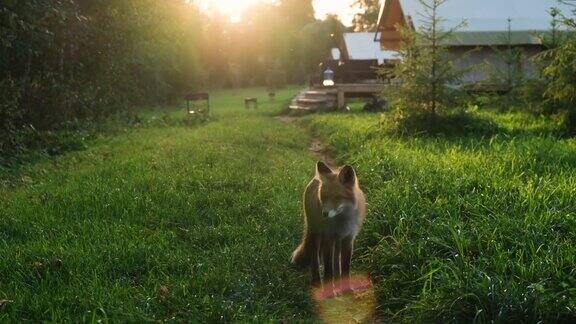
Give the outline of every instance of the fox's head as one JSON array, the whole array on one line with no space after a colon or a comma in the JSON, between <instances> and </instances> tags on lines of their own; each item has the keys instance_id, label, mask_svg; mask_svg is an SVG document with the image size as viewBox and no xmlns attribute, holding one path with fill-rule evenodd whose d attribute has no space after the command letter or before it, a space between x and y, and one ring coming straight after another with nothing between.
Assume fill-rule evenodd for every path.
<instances>
[{"instance_id":1,"label":"fox's head","mask_svg":"<svg viewBox=\"0 0 576 324\"><path fill-rule=\"evenodd\" d=\"M338 171L334 171L323 162L318 162L316 166L316 174L321 183L319 189L319 197L322 207L322 211L324 216L331 218L343 213L350 208L355 209L356 203L354 189L358 186L355 172L353 168L347 165L343 167Z\"/></svg>"}]
</instances>

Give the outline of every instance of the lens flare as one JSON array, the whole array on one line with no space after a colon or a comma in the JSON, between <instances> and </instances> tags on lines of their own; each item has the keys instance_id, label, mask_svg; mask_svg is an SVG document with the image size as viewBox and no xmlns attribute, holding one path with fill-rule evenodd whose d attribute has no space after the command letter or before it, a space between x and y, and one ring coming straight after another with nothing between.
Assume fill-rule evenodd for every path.
<instances>
[{"instance_id":1,"label":"lens flare","mask_svg":"<svg viewBox=\"0 0 576 324\"><path fill-rule=\"evenodd\" d=\"M313 288L312 294L317 314L322 321L326 323L365 323L374 322L375 314L376 300L372 283L368 277L363 275L358 275L350 278L341 280L326 284L322 287Z\"/></svg>"}]
</instances>

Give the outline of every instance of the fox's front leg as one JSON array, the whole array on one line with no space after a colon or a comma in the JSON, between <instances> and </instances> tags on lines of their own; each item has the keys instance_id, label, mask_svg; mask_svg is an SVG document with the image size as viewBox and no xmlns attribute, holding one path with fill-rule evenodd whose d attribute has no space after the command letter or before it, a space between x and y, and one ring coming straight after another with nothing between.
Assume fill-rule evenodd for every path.
<instances>
[{"instance_id":1,"label":"fox's front leg","mask_svg":"<svg viewBox=\"0 0 576 324\"><path fill-rule=\"evenodd\" d=\"M342 279L349 282L350 276L350 270L351 260L353 248L354 238L352 237L348 237L343 239L341 245L342 243L341 250L341 263Z\"/></svg>"},{"instance_id":2,"label":"fox's front leg","mask_svg":"<svg viewBox=\"0 0 576 324\"><path fill-rule=\"evenodd\" d=\"M312 283L314 286L318 286L321 284L320 269L319 257L320 251L321 245L320 247L321 241L319 235L311 235L311 249L310 254L311 260L310 264L312 279Z\"/></svg>"},{"instance_id":3,"label":"fox's front leg","mask_svg":"<svg viewBox=\"0 0 576 324\"><path fill-rule=\"evenodd\" d=\"M340 279L341 275L341 262L342 244L342 240L338 239L336 239L334 251L334 276L336 279Z\"/></svg>"},{"instance_id":4,"label":"fox's front leg","mask_svg":"<svg viewBox=\"0 0 576 324\"><path fill-rule=\"evenodd\" d=\"M322 249L324 265L324 284L331 283L334 278L335 271L334 264L334 257L335 243L333 239L329 238L324 238L322 242Z\"/></svg>"}]
</instances>

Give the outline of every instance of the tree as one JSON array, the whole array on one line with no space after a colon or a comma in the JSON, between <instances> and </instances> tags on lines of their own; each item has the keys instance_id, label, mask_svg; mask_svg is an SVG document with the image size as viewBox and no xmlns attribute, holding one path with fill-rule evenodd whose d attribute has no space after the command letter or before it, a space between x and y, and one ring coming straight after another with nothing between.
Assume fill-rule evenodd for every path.
<instances>
[{"instance_id":1,"label":"tree","mask_svg":"<svg viewBox=\"0 0 576 324\"><path fill-rule=\"evenodd\" d=\"M78 0L30 0L26 1L0 1L0 159L15 152L21 139L26 137L23 132L58 129L72 125L77 128L82 120L98 120L112 113L125 111L133 105L171 103L185 92L197 86L202 75L197 63L199 50L198 11L187 0L112 0L100 1Z\"/></svg>"},{"instance_id":2,"label":"tree","mask_svg":"<svg viewBox=\"0 0 576 324\"><path fill-rule=\"evenodd\" d=\"M446 29L443 29L441 25L443 21L438 14L438 9L448 0L419 0L424 12L420 12L421 19L419 29L400 28L403 40L399 56L399 62L396 66L394 73L402 80L396 89L391 90L393 104L396 108L398 121L412 117L427 117L424 119L434 119L439 112L453 108L457 104L458 92L453 86L458 83L463 75L463 71L457 70L445 44L452 37L454 33L461 25Z\"/></svg>"},{"instance_id":3,"label":"tree","mask_svg":"<svg viewBox=\"0 0 576 324\"><path fill-rule=\"evenodd\" d=\"M522 84L515 92L515 100L521 102L522 106L535 113L549 115L558 112L558 108L552 99L545 97L546 86L553 80L550 76L546 75L545 70L551 63L549 52L559 46L563 41L565 34L560 31L561 23L560 19L561 15L561 11L557 7L553 7L548 10L551 19L550 23L550 27L548 31L538 36L546 50L532 58L536 69L534 77L522 79Z\"/></svg>"},{"instance_id":4,"label":"tree","mask_svg":"<svg viewBox=\"0 0 576 324\"><path fill-rule=\"evenodd\" d=\"M522 83L524 77L524 73L522 70L523 53L520 49L513 46L512 31L512 19L508 17L507 22L507 30L505 38L506 49L504 52L498 51L503 59L506 66L506 70L504 76L504 81L508 90L511 92Z\"/></svg>"},{"instance_id":5,"label":"tree","mask_svg":"<svg viewBox=\"0 0 576 324\"><path fill-rule=\"evenodd\" d=\"M282 30L275 36L287 42L287 47L280 58L284 63L285 69L288 73L289 80L295 82L300 82L305 80L306 72L305 66L301 63L299 54L302 50L302 44L299 39L300 31L307 25L315 21L312 0L281 0L279 5L280 15L284 19L276 26Z\"/></svg>"},{"instance_id":6,"label":"tree","mask_svg":"<svg viewBox=\"0 0 576 324\"><path fill-rule=\"evenodd\" d=\"M356 14L353 21L354 31L359 32L375 32L377 28L378 19L381 5L380 4L380 0L355 0L352 5L363 9L363 12Z\"/></svg>"},{"instance_id":7,"label":"tree","mask_svg":"<svg viewBox=\"0 0 576 324\"><path fill-rule=\"evenodd\" d=\"M229 82L230 74L228 67L229 54L227 47L230 41L230 36L228 32L230 29L228 18L219 14L216 14L211 17L203 16L201 43L201 60L204 66L208 84L219 87L225 85Z\"/></svg>"},{"instance_id":8,"label":"tree","mask_svg":"<svg viewBox=\"0 0 576 324\"><path fill-rule=\"evenodd\" d=\"M523 63L526 58L521 48L515 45L514 40L514 34L512 27L513 22L511 18L507 18L507 30L500 38L500 45L491 46L493 57L497 62L503 64L494 64L494 61L486 61L483 66L488 76L487 81L498 86L503 88L506 92L505 100L499 100L501 109L508 109L523 96L522 90L527 80L523 67Z\"/></svg>"},{"instance_id":9,"label":"tree","mask_svg":"<svg viewBox=\"0 0 576 324\"><path fill-rule=\"evenodd\" d=\"M565 126L570 133L576 133L576 67L573 62L576 62L576 22L574 18L562 16L560 20L563 25L571 31L567 36L562 38L557 46L548 50L544 55L544 59L550 63L543 70L544 75L547 79L547 83L544 95L556 105L559 110L564 111L566 115ZM576 17L576 9L574 9L571 14Z\"/></svg>"},{"instance_id":10,"label":"tree","mask_svg":"<svg viewBox=\"0 0 576 324\"><path fill-rule=\"evenodd\" d=\"M317 21L304 27L300 33L301 51L300 56L300 60L303 64L305 69L308 73L312 72L316 72L318 65L322 62L327 59L331 48L338 47L339 43L346 28L340 21L336 15L329 15L322 21Z\"/></svg>"}]
</instances>

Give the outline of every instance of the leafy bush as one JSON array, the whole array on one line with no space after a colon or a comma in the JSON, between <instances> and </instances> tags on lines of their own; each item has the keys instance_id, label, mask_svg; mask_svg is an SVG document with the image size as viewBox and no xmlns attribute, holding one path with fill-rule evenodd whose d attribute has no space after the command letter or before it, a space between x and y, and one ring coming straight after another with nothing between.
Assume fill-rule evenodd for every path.
<instances>
[{"instance_id":1,"label":"leafy bush","mask_svg":"<svg viewBox=\"0 0 576 324\"><path fill-rule=\"evenodd\" d=\"M98 120L117 112L125 111L134 105L149 105L172 102L183 93L195 87L200 77L197 61L198 44L194 42L198 33L199 14L187 1L181 0L167 2L158 0L116 0L95 2L78 0L31 0L27 1L3 1L0 8L0 156L6 158L21 150L20 146L34 146L27 135L30 129L35 129L39 132L65 128L72 122Z\"/></svg>"}]
</instances>

